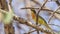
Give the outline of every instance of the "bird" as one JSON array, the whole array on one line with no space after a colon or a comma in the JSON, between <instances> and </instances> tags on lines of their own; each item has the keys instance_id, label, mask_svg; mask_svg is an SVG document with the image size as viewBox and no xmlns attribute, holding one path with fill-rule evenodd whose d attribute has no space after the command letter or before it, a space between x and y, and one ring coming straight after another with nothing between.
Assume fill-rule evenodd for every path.
<instances>
[{"instance_id":1,"label":"bird","mask_svg":"<svg viewBox=\"0 0 60 34\"><path fill-rule=\"evenodd\" d=\"M39 14L38 16L38 24L44 25L45 26L50 30L52 30L48 25L46 21L45 22L45 18L44 20ZM31 9L32 20L33 19L36 23L36 11L33 9Z\"/></svg>"}]
</instances>

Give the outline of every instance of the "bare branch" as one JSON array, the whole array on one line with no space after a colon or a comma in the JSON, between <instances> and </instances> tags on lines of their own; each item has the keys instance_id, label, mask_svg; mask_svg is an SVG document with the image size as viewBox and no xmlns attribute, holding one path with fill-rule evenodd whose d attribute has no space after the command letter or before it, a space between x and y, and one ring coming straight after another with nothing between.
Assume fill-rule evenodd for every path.
<instances>
[{"instance_id":1,"label":"bare branch","mask_svg":"<svg viewBox=\"0 0 60 34\"><path fill-rule=\"evenodd\" d=\"M23 8L20 9L39 9L39 8L27 7L25 7Z\"/></svg>"},{"instance_id":2,"label":"bare branch","mask_svg":"<svg viewBox=\"0 0 60 34\"><path fill-rule=\"evenodd\" d=\"M48 9L41 9L41 11L48 11L49 13L53 13L55 11ZM38 9L40 8L35 8L29 7L25 7L20 9ZM59 12L55 12L55 13L60 14Z\"/></svg>"},{"instance_id":3,"label":"bare branch","mask_svg":"<svg viewBox=\"0 0 60 34\"><path fill-rule=\"evenodd\" d=\"M29 34L36 31L37 30L33 30L27 33L24 34Z\"/></svg>"},{"instance_id":4,"label":"bare branch","mask_svg":"<svg viewBox=\"0 0 60 34\"><path fill-rule=\"evenodd\" d=\"M54 15L56 11L57 12L60 7L59 6L57 10L53 12L48 21L48 24Z\"/></svg>"},{"instance_id":5,"label":"bare branch","mask_svg":"<svg viewBox=\"0 0 60 34\"><path fill-rule=\"evenodd\" d=\"M15 20L22 24L25 24L35 29L37 29L42 32L47 33L51 33L52 34L52 32L48 31L36 26L37 25L30 24L32 23L28 21L15 15L14 13L13 16L14 14L13 19ZM1 11L1 12L5 13L9 13L5 11L0 9Z\"/></svg>"}]
</instances>

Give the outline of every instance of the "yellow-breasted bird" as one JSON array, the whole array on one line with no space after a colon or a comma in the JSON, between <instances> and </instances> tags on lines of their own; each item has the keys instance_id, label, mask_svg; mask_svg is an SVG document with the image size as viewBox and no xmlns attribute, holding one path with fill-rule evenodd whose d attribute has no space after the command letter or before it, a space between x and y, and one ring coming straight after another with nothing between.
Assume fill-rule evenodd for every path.
<instances>
[{"instance_id":1,"label":"yellow-breasted bird","mask_svg":"<svg viewBox=\"0 0 60 34\"><path fill-rule=\"evenodd\" d=\"M38 24L44 25L45 26L50 30L52 30L48 25L46 21L39 15L38 16ZM36 20L36 11L33 9L31 9L31 12L32 18L35 22Z\"/></svg>"}]
</instances>

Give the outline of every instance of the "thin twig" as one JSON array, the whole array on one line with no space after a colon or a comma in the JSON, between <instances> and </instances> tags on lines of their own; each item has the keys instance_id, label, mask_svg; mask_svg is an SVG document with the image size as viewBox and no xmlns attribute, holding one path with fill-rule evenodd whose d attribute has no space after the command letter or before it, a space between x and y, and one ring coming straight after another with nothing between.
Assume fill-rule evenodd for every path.
<instances>
[{"instance_id":1,"label":"thin twig","mask_svg":"<svg viewBox=\"0 0 60 34\"><path fill-rule=\"evenodd\" d=\"M14 20L18 21L19 23L21 23L21 24L25 24L33 28L40 30L41 32L49 33L48 31L44 30L42 28L37 27L36 25L30 24L30 22L25 20L19 17L17 18L17 17L14 17ZM50 32L50 33L52 33Z\"/></svg>"},{"instance_id":2,"label":"thin twig","mask_svg":"<svg viewBox=\"0 0 60 34\"><path fill-rule=\"evenodd\" d=\"M52 25L55 26L60 27L59 25L52 24L48 24L48 25Z\"/></svg>"},{"instance_id":3,"label":"thin twig","mask_svg":"<svg viewBox=\"0 0 60 34\"><path fill-rule=\"evenodd\" d=\"M26 8L27 14L26 12L27 20L31 21L30 20L31 13L30 9L28 9ZM31 7L31 3L30 0L24 0L25 7L30 7ZM33 30L31 29L33 28L29 27L29 31Z\"/></svg>"},{"instance_id":4,"label":"thin twig","mask_svg":"<svg viewBox=\"0 0 60 34\"><path fill-rule=\"evenodd\" d=\"M40 11L44 6L48 0L45 1L45 2L39 10L37 14L36 15L36 24L38 27L38 16L40 12ZM37 28L37 33L39 34L39 32ZM38 4L37 1L36 3ZM34 0L34 2L35 2L35 1Z\"/></svg>"},{"instance_id":5,"label":"thin twig","mask_svg":"<svg viewBox=\"0 0 60 34\"><path fill-rule=\"evenodd\" d=\"M35 0L30 0L32 1L40 6L41 6L41 2L40 4L39 2Z\"/></svg>"},{"instance_id":6,"label":"thin twig","mask_svg":"<svg viewBox=\"0 0 60 34\"><path fill-rule=\"evenodd\" d=\"M41 7L43 5L41 3L35 0L32 0L32 1ZM44 8L47 8L45 5Z\"/></svg>"},{"instance_id":7,"label":"thin twig","mask_svg":"<svg viewBox=\"0 0 60 34\"><path fill-rule=\"evenodd\" d=\"M23 8L20 9L39 9L39 8L27 7L25 7Z\"/></svg>"},{"instance_id":8,"label":"thin twig","mask_svg":"<svg viewBox=\"0 0 60 34\"><path fill-rule=\"evenodd\" d=\"M48 0L46 0L39 10L37 14L36 15L36 24L38 24L38 16L42 8L44 7Z\"/></svg>"},{"instance_id":9,"label":"thin twig","mask_svg":"<svg viewBox=\"0 0 60 34\"><path fill-rule=\"evenodd\" d=\"M36 25L30 24L32 23L28 21L15 15L16 14L12 14L15 16L12 18L22 24L25 24L35 29L37 29L42 32L49 33L53 34L51 33L53 32L48 31L38 27ZM9 13L5 11L0 9L1 12L4 13Z\"/></svg>"},{"instance_id":10,"label":"thin twig","mask_svg":"<svg viewBox=\"0 0 60 34\"><path fill-rule=\"evenodd\" d=\"M47 12L53 13L55 11L48 9L41 9L41 11L49 11ZM40 8L35 8L29 7L25 7L20 9L38 9ZM55 12L55 13L60 14L59 12Z\"/></svg>"},{"instance_id":11,"label":"thin twig","mask_svg":"<svg viewBox=\"0 0 60 34\"><path fill-rule=\"evenodd\" d=\"M58 9L52 13L51 17L49 18L48 22L48 24L54 15L56 11L57 12L60 7L58 7Z\"/></svg>"},{"instance_id":12,"label":"thin twig","mask_svg":"<svg viewBox=\"0 0 60 34\"><path fill-rule=\"evenodd\" d=\"M36 31L37 30L32 30L34 31L31 31L27 33L24 34L29 34Z\"/></svg>"}]
</instances>

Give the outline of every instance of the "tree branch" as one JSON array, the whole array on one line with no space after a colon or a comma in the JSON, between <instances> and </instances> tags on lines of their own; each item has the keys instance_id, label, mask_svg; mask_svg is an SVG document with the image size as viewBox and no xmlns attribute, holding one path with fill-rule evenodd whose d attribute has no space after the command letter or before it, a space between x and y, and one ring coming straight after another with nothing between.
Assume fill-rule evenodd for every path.
<instances>
[{"instance_id":1,"label":"tree branch","mask_svg":"<svg viewBox=\"0 0 60 34\"><path fill-rule=\"evenodd\" d=\"M37 25L31 24L32 23L28 21L15 15L14 13L13 16L14 14L13 19L15 20L22 24L25 24L35 29L37 29L42 32L47 33L51 33L52 34L52 32L50 31L48 31L36 26ZM5 11L0 9L1 12L4 13L9 13Z\"/></svg>"}]
</instances>

